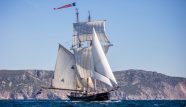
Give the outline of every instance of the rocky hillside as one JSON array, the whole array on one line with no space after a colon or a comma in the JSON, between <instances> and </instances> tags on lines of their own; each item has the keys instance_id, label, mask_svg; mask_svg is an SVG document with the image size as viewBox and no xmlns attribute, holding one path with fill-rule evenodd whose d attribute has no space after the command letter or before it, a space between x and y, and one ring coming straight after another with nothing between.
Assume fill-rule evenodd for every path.
<instances>
[{"instance_id":1,"label":"rocky hillside","mask_svg":"<svg viewBox=\"0 0 186 107\"><path fill-rule=\"evenodd\" d=\"M167 76L159 73L149 71L137 70L128 70L124 71L120 71L114 72L114 74L117 80L120 87L117 91L111 93L111 99L144 99L142 100L151 99L185 99L186 101L186 78L174 77ZM44 86L49 87L51 84L51 80L53 76L53 71L35 70L0 70L0 99L66 99L66 94L68 93L67 91L45 90L42 91L40 95L38 92L41 88L41 86Z\"/></svg>"},{"instance_id":2,"label":"rocky hillside","mask_svg":"<svg viewBox=\"0 0 186 107\"><path fill-rule=\"evenodd\" d=\"M139 70L128 70L124 71L118 71L114 73L120 87L118 91L112 93L114 98L121 99L138 99L142 100L146 99L150 100L159 99L172 99L170 100L177 99L186 99L186 78L177 77L173 77L167 76L166 75L155 72Z\"/></svg>"}]
</instances>

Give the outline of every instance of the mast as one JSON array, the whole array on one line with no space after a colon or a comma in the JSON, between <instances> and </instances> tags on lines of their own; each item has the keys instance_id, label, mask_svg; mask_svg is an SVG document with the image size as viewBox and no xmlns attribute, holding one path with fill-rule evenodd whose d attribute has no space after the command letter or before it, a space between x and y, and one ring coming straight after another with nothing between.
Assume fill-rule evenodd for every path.
<instances>
[{"instance_id":1,"label":"mast","mask_svg":"<svg viewBox=\"0 0 186 107\"><path fill-rule=\"evenodd\" d=\"M97 91L96 82L94 70L93 59L91 56L91 61L92 67L91 65L92 68L91 69L93 73L94 86L94 90L95 94ZM91 22L91 18L90 11L88 11L88 22ZM92 47L92 40L90 40L90 47ZM92 36L93 36L93 35L92 34Z\"/></svg>"},{"instance_id":2,"label":"mast","mask_svg":"<svg viewBox=\"0 0 186 107\"><path fill-rule=\"evenodd\" d=\"M79 23L79 13L78 8L75 9L76 13L76 22ZM78 35L78 39L80 42L78 45L78 47L81 47L81 41L79 39L79 35L77 34Z\"/></svg>"},{"instance_id":3,"label":"mast","mask_svg":"<svg viewBox=\"0 0 186 107\"><path fill-rule=\"evenodd\" d=\"M88 93L89 84L88 86L89 81L89 78L87 78L87 85L86 92L86 96Z\"/></svg>"},{"instance_id":4,"label":"mast","mask_svg":"<svg viewBox=\"0 0 186 107\"><path fill-rule=\"evenodd\" d=\"M97 91L96 82L94 69L94 65L92 66L93 68L92 69L94 81L94 91L96 94ZM90 11L88 11L88 22L91 22L91 18ZM92 47L92 39L90 42L90 46ZM91 58L91 62L92 60L91 64L93 64L93 58ZM92 36L93 36L93 35L92 34Z\"/></svg>"},{"instance_id":5,"label":"mast","mask_svg":"<svg viewBox=\"0 0 186 107\"><path fill-rule=\"evenodd\" d=\"M76 9L76 21L78 24L79 20L79 13L77 7Z\"/></svg>"},{"instance_id":6,"label":"mast","mask_svg":"<svg viewBox=\"0 0 186 107\"><path fill-rule=\"evenodd\" d=\"M88 11L88 15L89 13L88 18L88 22L92 21L91 20L90 11Z\"/></svg>"}]
</instances>

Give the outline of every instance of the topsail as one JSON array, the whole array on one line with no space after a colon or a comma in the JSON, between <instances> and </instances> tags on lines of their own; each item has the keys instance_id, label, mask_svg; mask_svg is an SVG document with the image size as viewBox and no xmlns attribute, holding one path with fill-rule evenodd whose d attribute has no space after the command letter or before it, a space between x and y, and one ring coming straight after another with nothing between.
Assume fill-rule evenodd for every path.
<instances>
[{"instance_id":1,"label":"topsail","mask_svg":"<svg viewBox=\"0 0 186 107\"><path fill-rule=\"evenodd\" d=\"M74 23L73 25L74 31L74 33L72 41L73 41L72 45L75 46L81 43L88 41L92 41L93 30L92 29L94 28L97 34L98 38L101 43L104 50L106 53L108 50L109 45L110 47L110 41L108 40L108 36L107 38L105 31L106 33L105 28L105 22L104 20L100 20L100 21L83 22Z\"/></svg>"}]
</instances>

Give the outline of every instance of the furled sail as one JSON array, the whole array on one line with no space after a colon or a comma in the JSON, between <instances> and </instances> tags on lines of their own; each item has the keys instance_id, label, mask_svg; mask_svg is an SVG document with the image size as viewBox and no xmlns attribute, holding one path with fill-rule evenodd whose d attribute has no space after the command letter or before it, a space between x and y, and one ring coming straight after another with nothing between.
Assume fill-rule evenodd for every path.
<instances>
[{"instance_id":1,"label":"furled sail","mask_svg":"<svg viewBox=\"0 0 186 107\"><path fill-rule=\"evenodd\" d=\"M55 88L69 89L74 90L82 90L82 85L79 83L81 83L79 78L77 78L75 64L75 59L73 54L64 47L63 46L59 44L59 48L58 51L56 64L55 68L54 77L52 81L52 86Z\"/></svg>"},{"instance_id":2,"label":"furled sail","mask_svg":"<svg viewBox=\"0 0 186 107\"><path fill-rule=\"evenodd\" d=\"M74 23L73 25L74 31L73 42L73 46L74 46L80 43L81 42L87 41L91 41L92 40L92 36L93 32L92 29L94 28L97 33L98 39L105 44L105 43L108 44L110 43L105 33L105 21L92 21L90 22L82 22Z\"/></svg>"},{"instance_id":3,"label":"furled sail","mask_svg":"<svg viewBox=\"0 0 186 107\"><path fill-rule=\"evenodd\" d=\"M107 78L111 80L116 84L117 84L116 80L110 67L104 52L100 43L97 36L95 29L93 27L93 44L92 51L94 63L95 71L99 74L106 77ZM108 85L111 85L109 84L111 83L107 82Z\"/></svg>"}]
</instances>

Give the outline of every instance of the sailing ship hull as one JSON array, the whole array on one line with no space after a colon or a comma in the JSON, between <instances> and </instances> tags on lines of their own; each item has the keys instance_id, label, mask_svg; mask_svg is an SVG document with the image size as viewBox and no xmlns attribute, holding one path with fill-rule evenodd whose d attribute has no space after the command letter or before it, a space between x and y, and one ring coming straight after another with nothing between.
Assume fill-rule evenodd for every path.
<instances>
[{"instance_id":1,"label":"sailing ship hull","mask_svg":"<svg viewBox=\"0 0 186 107\"><path fill-rule=\"evenodd\" d=\"M105 93L100 93L92 95L84 96L68 96L68 98L72 101L104 101L109 100L110 94L109 92L103 92Z\"/></svg>"}]
</instances>

